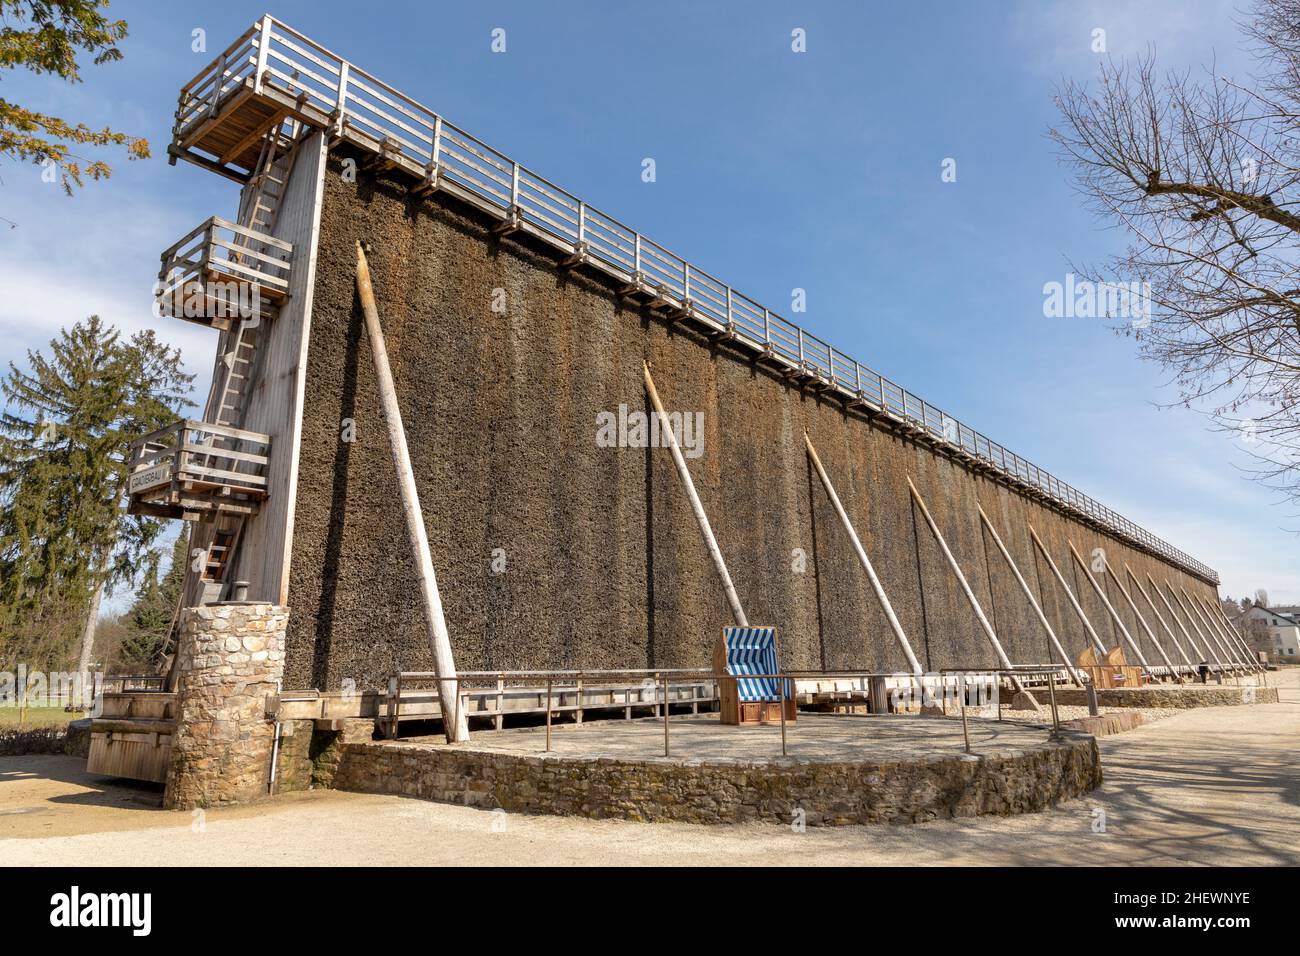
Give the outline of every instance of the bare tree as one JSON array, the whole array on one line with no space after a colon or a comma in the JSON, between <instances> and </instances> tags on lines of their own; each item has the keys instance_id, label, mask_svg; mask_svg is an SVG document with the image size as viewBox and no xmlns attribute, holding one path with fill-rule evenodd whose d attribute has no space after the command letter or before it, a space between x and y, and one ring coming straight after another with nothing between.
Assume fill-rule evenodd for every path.
<instances>
[{"instance_id":1,"label":"bare tree","mask_svg":"<svg viewBox=\"0 0 1300 956\"><path fill-rule=\"evenodd\" d=\"M1199 79L1186 72L1158 72L1152 51L1131 61L1107 60L1094 87L1067 80L1056 94L1062 120L1051 132L1086 199L1103 219L1127 231L1130 245L1108 265L1126 281L1144 283L1149 290L1150 314L1121 330L1137 337L1143 355L1170 371L1183 403L1208 413L1218 427L1236 433L1257 462L1252 475L1300 503L1300 206L1300 0L1259 0L1244 32L1257 56L1261 74L1247 85L1216 75L1212 64ZM1092 281L1105 281L1096 269L1076 269Z\"/></svg>"}]
</instances>

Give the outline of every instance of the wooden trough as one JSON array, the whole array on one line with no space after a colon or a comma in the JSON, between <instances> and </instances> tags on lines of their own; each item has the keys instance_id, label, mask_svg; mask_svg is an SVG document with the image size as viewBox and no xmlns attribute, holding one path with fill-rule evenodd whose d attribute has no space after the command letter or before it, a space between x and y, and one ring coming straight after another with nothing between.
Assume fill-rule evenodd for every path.
<instances>
[{"instance_id":1,"label":"wooden trough","mask_svg":"<svg viewBox=\"0 0 1300 956\"><path fill-rule=\"evenodd\" d=\"M102 713L92 721L87 771L93 774L164 783L169 769L173 738L176 727L176 694L156 690L104 694Z\"/></svg>"}]
</instances>

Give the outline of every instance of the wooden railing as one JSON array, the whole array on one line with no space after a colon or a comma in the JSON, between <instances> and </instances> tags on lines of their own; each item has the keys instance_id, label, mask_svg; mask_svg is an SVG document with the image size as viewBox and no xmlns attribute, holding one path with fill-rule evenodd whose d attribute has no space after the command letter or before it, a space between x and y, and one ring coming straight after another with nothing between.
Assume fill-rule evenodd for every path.
<instances>
[{"instance_id":1,"label":"wooden railing","mask_svg":"<svg viewBox=\"0 0 1300 956\"><path fill-rule=\"evenodd\" d=\"M567 265L585 264L605 272L676 313L704 324L711 332L752 349L806 381L841 395L850 404L899 423L958 456L978 462L1016 485L1040 494L1062 509L1166 559L1217 586L1218 573L1109 508L995 442L689 262L446 121L443 117L278 21L265 16L182 89L176 117L176 143L198 123L218 112L222 98L247 86L274 100L295 118L367 150L417 178L416 190L444 190L503 219L498 231L527 231L564 251Z\"/></svg>"},{"instance_id":2,"label":"wooden railing","mask_svg":"<svg viewBox=\"0 0 1300 956\"><path fill-rule=\"evenodd\" d=\"M215 216L208 219L162 253L156 296L160 315L187 319L225 329L233 318L251 318L239 312L261 308L263 299L277 303L288 295L293 247L290 243Z\"/></svg>"},{"instance_id":3,"label":"wooden railing","mask_svg":"<svg viewBox=\"0 0 1300 956\"><path fill-rule=\"evenodd\" d=\"M128 493L133 513L153 513L148 506L170 507L184 512L217 510L252 514L267 491L267 471L270 437L265 434L186 419L138 439L131 445Z\"/></svg>"}]
</instances>

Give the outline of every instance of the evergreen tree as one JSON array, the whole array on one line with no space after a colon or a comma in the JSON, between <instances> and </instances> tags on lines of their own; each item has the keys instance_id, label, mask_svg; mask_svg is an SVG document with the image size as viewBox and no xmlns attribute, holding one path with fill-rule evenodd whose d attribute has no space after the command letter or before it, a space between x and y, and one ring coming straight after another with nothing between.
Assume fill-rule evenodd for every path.
<instances>
[{"instance_id":1,"label":"evergreen tree","mask_svg":"<svg viewBox=\"0 0 1300 956\"><path fill-rule=\"evenodd\" d=\"M27 371L10 364L9 374L0 384L6 403L0 418L0 662L12 666L21 661L47 669L67 665L96 592L155 575L158 558L152 546L164 523L123 513L129 441L176 420L188 400L190 376L182 370L179 352L158 341L150 330L123 341L118 331L94 316L63 331L50 343L50 357L29 350Z\"/></svg>"},{"instance_id":2,"label":"evergreen tree","mask_svg":"<svg viewBox=\"0 0 1300 956\"><path fill-rule=\"evenodd\" d=\"M185 578L188 547L188 536L183 529L175 540L167 572L160 578L155 574L148 574L144 584L138 590L133 605L121 621L124 628L117 652L116 669L124 673L146 673L153 670L162 652L171 628Z\"/></svg>"}]
</instances>

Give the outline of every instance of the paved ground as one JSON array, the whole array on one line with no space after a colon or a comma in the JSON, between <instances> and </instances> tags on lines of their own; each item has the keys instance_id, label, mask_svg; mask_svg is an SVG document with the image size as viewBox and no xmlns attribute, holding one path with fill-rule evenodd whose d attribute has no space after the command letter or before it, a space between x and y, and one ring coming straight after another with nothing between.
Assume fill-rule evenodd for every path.
<instances>
[{"instance_id":1,"label":"paved ground","mask_svg":"<svg viewBox=\"0 0 1300 956\"><path fill-rule=\"evenodd\" d=\"M1189 710L1124 735L1101 740L1107 782L1093 795L1041 814L899 827L827 828L798 833L781 826L701 827L506 815L392 797L320 792L287 797L267 806L215 811L194 817L157 810L157 789L118 786L85 775L80 761L56 757L0 758L0 858L10 865L51 864L112 865L158 860L181 865L266 864L711 864L723 859L740 864L1107 864L1300 865L1300 673L1287 674L1280 704ZM1105 833L1093 832L1104 813Z\"/></svg>"}]
</instances>

